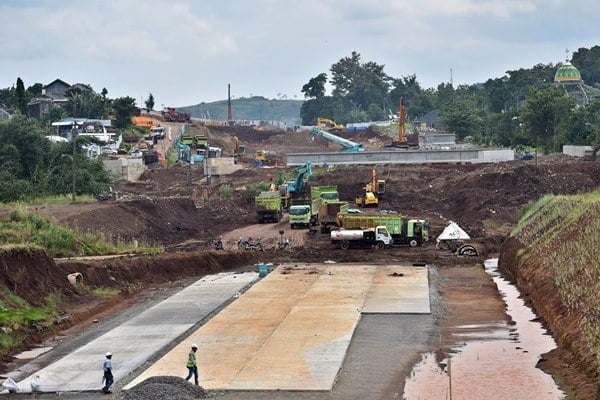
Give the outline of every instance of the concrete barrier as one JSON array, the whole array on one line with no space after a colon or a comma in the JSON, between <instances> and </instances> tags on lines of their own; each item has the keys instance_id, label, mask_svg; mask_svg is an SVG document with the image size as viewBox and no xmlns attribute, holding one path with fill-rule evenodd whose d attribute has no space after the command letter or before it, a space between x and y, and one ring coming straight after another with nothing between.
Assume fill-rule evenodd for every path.
<instances>
[{"instance_id":1,"label":"concrete barrier","mask_svg":"<svg viewBox=\"0 0 600 400\"><path fill-rule=\"evenodd\" d=\"M233 173L238 170L244 167L240 165L235 163L233 157L220 157L218 158L209 158L205 159L204 168L204 174L209 176L227 175Z\"/></svg>"},{"instance_id":2,"label":"concrete barrier","mask_svg":"<svg viewBox=\"0 0 600 400\"><path fill-rule=\"evenodd\" d=\"M105 168L113 180L118 181L122 180L131 181L137 181L144 171L145 170L145 166L141 158L120 158L118 159L112 159L102 160Z\"/></svg>"},{"instance_id":3,"label":"concrete barrier","mask_svg":"<svg viewBox=\"0 0 600 400\"><path fill-rule=\"evenodd\" d=\"M436 151L416 150L401 150L374 152L346 153L342 152L332 153L296 153L287 155L287 166L297 166L304 165L308 160L315 166L327 165L378 164L443 163L476 163L510 161L514 160L514 150L510 149L484 150L470 149L464 150L440 150Z\"/></svg>"},{"instance_id":4,"label":"concrete barrier","mask_svg":"<svg viewBox=\"0 0 600 400\"><path fill-rule=\"evenodd\" d=\"M563 145L563 154L576 157L587 158L593 158L593 147L589 146Z\"/></svg>"}]
</instances>

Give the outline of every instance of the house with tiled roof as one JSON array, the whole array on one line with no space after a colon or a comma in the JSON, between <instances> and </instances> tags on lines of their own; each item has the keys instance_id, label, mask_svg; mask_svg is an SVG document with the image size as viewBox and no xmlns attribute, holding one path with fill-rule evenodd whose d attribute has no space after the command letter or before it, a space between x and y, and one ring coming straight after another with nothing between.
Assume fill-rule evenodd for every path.
<instances>
[{"instance_id":1,"label":"house with tiled roof","mask_svg":"<svg viewBox=\"0 0 600 400\"><path fill-rule=\"evenodd\" d=\"M42 88L42 95L32 99L27 105L28 109L28 113L30 117L39 118L50 111L51 108L56 107L60 107L65 108L69 101L66 94L71 85L59 79L57 79Z\"/></svg>"}]
</instances>

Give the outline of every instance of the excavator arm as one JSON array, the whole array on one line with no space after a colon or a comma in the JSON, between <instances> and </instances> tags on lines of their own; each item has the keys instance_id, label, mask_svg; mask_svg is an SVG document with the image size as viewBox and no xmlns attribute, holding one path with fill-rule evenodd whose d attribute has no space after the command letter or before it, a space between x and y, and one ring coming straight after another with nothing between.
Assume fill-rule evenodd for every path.
<instances>
[{"instance_id":1,"label":"excavator arm","mask_svg":"<svg viewBox=\"0 0 600 400\"><path fill-rule=\"evenodd\" d=\"M406 149L409 147L408 142L406 135L405 128L406 117L405 102L403 96L400 100L400 107L398 119L398 136L396 140L392 140L391 144L385 147L401 148Z\"/></svg>"},{"instance_id":2,"label":"excavator arm","mask_svg":"<svg viewBox=\"0 0 600 400\"><path fill-rule=\"evenodd\" d=\"M325 131L315 128L311 129L311 136L321 136L329 140L336 142L342 146L342 151L347 152L359 152L364 151L363 145L358 143L353 142L347 139L342 138L332 134L329 132Z\"/></svg>"}]
</instances>

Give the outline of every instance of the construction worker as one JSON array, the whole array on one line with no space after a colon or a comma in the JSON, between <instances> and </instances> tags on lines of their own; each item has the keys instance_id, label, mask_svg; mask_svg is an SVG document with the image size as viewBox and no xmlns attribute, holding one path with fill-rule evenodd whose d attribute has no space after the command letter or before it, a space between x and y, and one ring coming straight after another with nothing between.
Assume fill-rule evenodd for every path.
<instances>
[{"instance_id":1,"label":"construction worker","mask_svg":"<svg viewBox=\"0 0 600 400\"><path fill-rule=\"evenodd\" d=\"M103 377L103 381L105 384L102 389L103 393L107 394L111 393L110 386L113 384L114 380L112 372L112 355L109 351L105 355L105 359L103 365L103 370L104 374Z\"/></svg>"},{"instance_id":2,"label":"construction worker","mask_svg":"<svg viewBox=\"0 0 600 400\"><path fill-rule=\"evenodd\" d=\"M189 372L188 373L187 377L185 378L187 382L191 377L193 374L195 381L195 385L199 385L198 375L198 371L196 361L196 352L198 348L197 344L193 343L191 347L191 350L188 355L187 366Z\"/></svg>"}]
</instances>

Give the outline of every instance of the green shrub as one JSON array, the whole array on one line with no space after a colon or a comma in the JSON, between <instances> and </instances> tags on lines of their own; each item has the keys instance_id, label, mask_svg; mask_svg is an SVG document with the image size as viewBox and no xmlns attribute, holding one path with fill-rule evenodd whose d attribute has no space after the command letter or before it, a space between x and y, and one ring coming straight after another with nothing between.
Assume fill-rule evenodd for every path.
<instances>
[{"instance_id":1,"label":"green shrub","mask_svg":"<svg viewBox=\"0 0 600 400\"><path fill-rule=\"evenodd\" d=\"M220 186L220 195L222 199L224 199L229 200L233 198L234 192L232 186L228 184L225 184Z\"/></svg>"}]
</instances>

